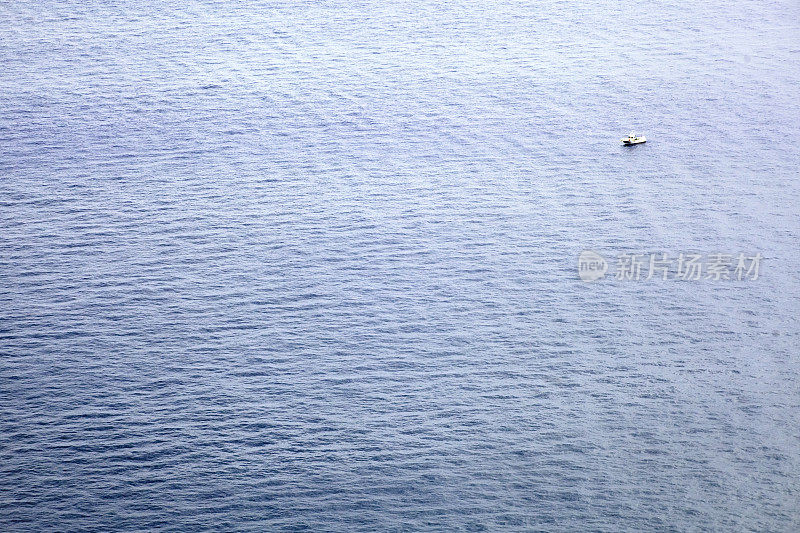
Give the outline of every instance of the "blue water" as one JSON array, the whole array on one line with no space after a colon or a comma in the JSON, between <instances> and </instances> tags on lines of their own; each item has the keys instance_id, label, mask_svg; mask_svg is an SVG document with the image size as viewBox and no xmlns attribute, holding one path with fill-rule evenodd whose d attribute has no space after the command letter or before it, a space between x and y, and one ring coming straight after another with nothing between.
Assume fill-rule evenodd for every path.
<instances>
[{"instance_id":1,"label":"blue water","mask_svg":"<svg viewBox=\"0 0 800 533\"><path fill-rule=\"evenodd\" d=\"M792 0L624 3L616 1L390 1L118 2L0 2L0 528L4 531L214 530L291 531L544 530L797 531L800 527L800 216L800 6ZM764 259L758 280L579 280L576 259L585 248L612 259L621 253L761 253ZM624 149L618 139L632 130L648 135L648 144Z\"/></svg>"}]
</instances>

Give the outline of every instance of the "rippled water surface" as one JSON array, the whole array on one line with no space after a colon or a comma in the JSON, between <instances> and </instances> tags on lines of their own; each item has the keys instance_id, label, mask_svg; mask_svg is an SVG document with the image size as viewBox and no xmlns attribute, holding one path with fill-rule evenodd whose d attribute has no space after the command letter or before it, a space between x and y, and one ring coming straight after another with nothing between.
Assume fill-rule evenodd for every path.
<instances>
[{"instance_id":1,"label":"rippled water surface","mask_svg":"<svg viewBox=\"0 0 800 533\"><path fill-rule=\"evenodd\" d=\"M438 530L714 530L797 531L800 527L800 261L798 254L800 185L800 7L795 1L599 2L489 0L485 2L335 0L315 2L0 2L0 530L307 530L311 531ZM619 253L762 253L759 280L579 280L575 263L584 248L612 259ZM647 134L648 144L623 149L618 139L632 129Z\"/></svg>"}]
</instances>

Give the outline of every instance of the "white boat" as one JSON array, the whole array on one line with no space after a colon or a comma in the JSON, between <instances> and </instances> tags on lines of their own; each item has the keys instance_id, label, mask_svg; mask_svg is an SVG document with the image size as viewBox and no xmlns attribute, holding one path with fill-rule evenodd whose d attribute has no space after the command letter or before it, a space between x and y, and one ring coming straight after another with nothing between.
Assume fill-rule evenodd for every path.
<instances>
[{"instance_id":1,"label":"white boat","mask_svg":"<svg viewBox=\"0 0 800 533\"><path fill-rule=\"evenodd\" d=\"M630 133L629 136L621 139L622 143L626 145L630 145L644 143L646 142L646 138L643 136L637 136L633 133Z\"/></svg>"}]
</instances>

